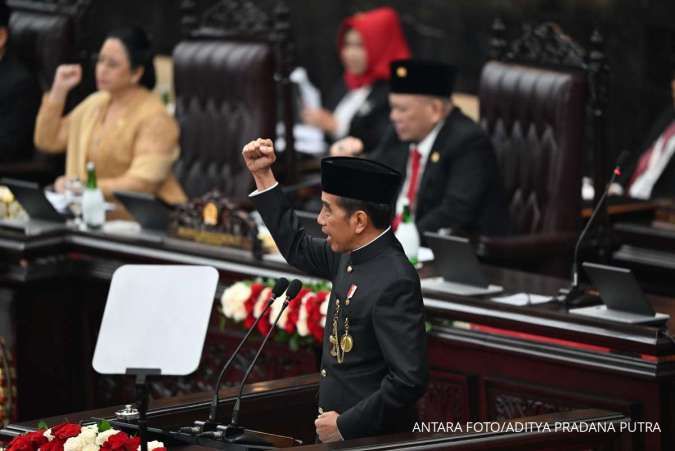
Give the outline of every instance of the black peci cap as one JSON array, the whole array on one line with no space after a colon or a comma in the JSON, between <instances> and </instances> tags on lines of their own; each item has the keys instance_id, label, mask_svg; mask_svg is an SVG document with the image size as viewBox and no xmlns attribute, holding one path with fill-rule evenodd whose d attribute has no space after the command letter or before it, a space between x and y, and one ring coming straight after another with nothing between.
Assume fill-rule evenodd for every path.
<instances>
[{"instance_id":1,"label":"black peci cap","mask_svg":"<svg viewBox=\"0 0 675 451\"><path fill-rule=\"evenodd\" d=\"M0 27L6 28L9 25L10 11L9 7L6 5L6 1L4 0L0 0Z\"/></svg>"},{"instance_id":2,"label":"black peci cap","mask_svg":"<svg viewBox=\"0 0 675 451\"><path fill-rule=\"evenodd\" d=\"M339 196L370 202L385 204L392 204L398 195L402 178L399 172L383 164L374 161L361 158L345 157L328 157L321 160L321 182L323 191Z\"/></svg>"},{"instance_id":3,"label":"black peci cap","mask_svg":"<svg viewBox=\"0 0 675 451\"><path fill-rule=\"evenodd\" d=\"M409 59L393 61L390 66L391 77L390 78L390 93L427 95L441 97L450 97L453 91L457 70L455 66L439 62L431 61Z\"/></svg>"}]
</instances>

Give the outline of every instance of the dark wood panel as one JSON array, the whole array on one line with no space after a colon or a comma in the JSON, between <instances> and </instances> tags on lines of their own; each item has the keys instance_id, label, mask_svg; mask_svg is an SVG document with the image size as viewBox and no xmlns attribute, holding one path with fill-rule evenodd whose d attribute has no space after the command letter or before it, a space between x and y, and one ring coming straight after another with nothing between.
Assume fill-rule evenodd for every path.
<instances>
[{"instance_id":1,"label":"dark wood panel","mask_svg":"<svg viewBox=\"0 0 675 451\"><path fill-rule=\"evenodd\" d=\"M428 317L432 325L428 349L433 378L427 395L420 405L422 417L432 420L478 420L574 408L581 406L608 408L627 413L638 419L662 422L665 430L661 437L651 434L630 445L635 449L669 449L673 444L673 382L675 375L673 343L657 335L655 328L618 326L605 322L590 322L571 316L557 303L526 307L503 306L485 299L446 295L424 291ZM208 263L220 269L224 283L256 274L296 276L283 264L255 260L245 252L180 243L145 243L93 233L71 233L56 239L56 243L34 238L12 241L8 258L9 270L0 275L0 285L14 292L18 317L17 363L24 385L18 390L22 418L41 416L131 400L130 381L95 376L89 364L111 274L123 263ZM203 365L193 378L165 380L153 386L156 397L208 389L219 364L242 332L230 329L220 330L218 313L213 315ZM271 344L256 376L265 379L315 371L317 357L312 351L293 353L283 345ZM566 282L558 279L487 267L491 280L504 286L507 292L523 291L553 294ZM424 275L434 274L433 268L426 268Z\"/></svg>"}]
</instances>

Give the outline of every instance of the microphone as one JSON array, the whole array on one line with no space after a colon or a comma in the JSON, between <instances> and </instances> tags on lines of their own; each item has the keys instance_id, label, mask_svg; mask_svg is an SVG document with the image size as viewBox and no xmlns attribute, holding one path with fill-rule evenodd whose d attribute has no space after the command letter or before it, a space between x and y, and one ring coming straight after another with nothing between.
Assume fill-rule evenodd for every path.
<instances>
[{"instance_id":1,"label":"microphone","mask_svg":"<svg viewBox=\"0 0 675 451\"><path fill-rule=\"evenodd\" d=\"M298 279L294 279L287 288L283 305L276 317L272 326L267 333L258 349L256 354L246 371L241 381L237 398L233 407L231 421L224 432L210 432L206 434L212 435L216 438L224 438L225 440L240 443L247 442L256 443L260 443L260 437L257 437L254 431L248 431L238 426L238 422L241 400L245 383L271 334L274 330L282 314L292 299L296 297L302 288L302 284Z\"/></svg>"},{"instance_id":2,"label":"microphone","mask_svg":"<svg viewBox=\"0 0 675 451\"><path fill-rule=\"evenodd\" d=\"M258 323L277 298L283 294L287 289L289 285L289 281L285 278L281 276L276 282L272 290L272 296L261 313L256 319L236 348L220 372L216 383L213 396L210 407L209 416L206 422L200 421L195 421L195 426L184 427L180 428L181 432L189 434L198 434L202 432L215 430L217 426L217 412L219 401L219 390L224 376L238 354L244 344L255 329Z\"/></svg>"},{"instance_id":3,"label":"microphone","mask_svg":"<svg viewBox=\"0 0 675 451\"><path fill-rule=\"evenodd\" d=\"M563 303L569 307L574 299L578 298L580 295L578 276L578 254L581 246L589 230L605 201L611 186L617 177L621 175L621 168L630 155L630 152L623 150L617 159L609 181L606 186L588 221L579 236L575 245L572 266L572 270L571 274L572 278L571 286L563 299Z\"/></svg>"}]
</instances>

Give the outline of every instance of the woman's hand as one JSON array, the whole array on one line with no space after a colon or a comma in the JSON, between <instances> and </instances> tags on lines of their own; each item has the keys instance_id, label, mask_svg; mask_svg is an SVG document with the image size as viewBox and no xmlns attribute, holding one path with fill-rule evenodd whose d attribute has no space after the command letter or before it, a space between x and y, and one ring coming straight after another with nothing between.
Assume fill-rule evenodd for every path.
<instances>
[{"instance_id":1,"label":"woman's hand","mask_svg":"<svg viewBox=\"0 0 675 451\"><path fill-rule=\"evenodd\" d=\"M362 153L364 149L363 142L359 139L351 136L342 139L336 142L331 146L329 151L331 156L346 156L344 157L354 156L358 155Z\"/></svg>"},{"instance_id":2,"label":"woman's hand","mask_svg":"<svg viewBox=\"0 0 675 451\"><path fill-rule=\"evenodd\" d=\"M59 176L55 181L53 185L54 189L55 192L60 193L64 193L65 191L66 177L64 174L63 176Z\"/></svg>"},{"instance_id":3,"label":"woman's hand","mask_svg":"<svg viewBox=\"0 0 675 451\"><path fill-rule=\"evenodd\" d=\"M68 92L80 83L82 76L82 67L77 64L72 65L60 65L57 69L50 93L50 98L55 101L65 101Z\"/></svg>"},{"instance_id":4,"label":"woman's hand","mask_svg":"<svg viewBox=\"0 0 675 451\"><path fill-rule=\"evenodd\" d=\"M302 112L302 119L305 124L311 125L319 128L325 132L333 135L337 130L338 124L333 114L329 111L321 108L313 109L305 108Z\"/></svg>"}]
</instances>

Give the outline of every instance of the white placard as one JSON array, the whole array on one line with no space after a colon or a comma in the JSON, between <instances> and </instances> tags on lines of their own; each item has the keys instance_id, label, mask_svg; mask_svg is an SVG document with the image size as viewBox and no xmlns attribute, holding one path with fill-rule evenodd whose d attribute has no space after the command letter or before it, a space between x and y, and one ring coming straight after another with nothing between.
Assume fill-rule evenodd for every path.
<instances>
[{"instance_id":1,"label":"white placard","mask_svg":"<svg viewBox=\"0 0 675 451\"><path fill-rule=\"evenodd\" d=\"M143 369L160 369L162 375L186 375L195 371L199 365L218 280L218 273L214 268L206 266L171 265L125 265L116 270L113 276L93 359L93 368L101 374L126 374L128 368Z\"/></svg>"}]
</instances>

